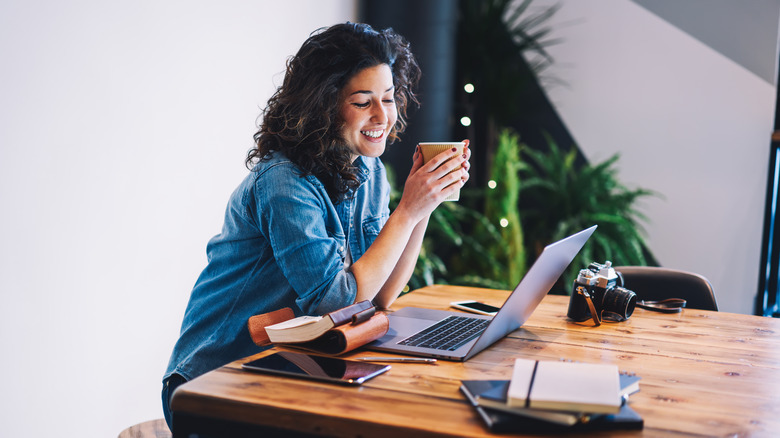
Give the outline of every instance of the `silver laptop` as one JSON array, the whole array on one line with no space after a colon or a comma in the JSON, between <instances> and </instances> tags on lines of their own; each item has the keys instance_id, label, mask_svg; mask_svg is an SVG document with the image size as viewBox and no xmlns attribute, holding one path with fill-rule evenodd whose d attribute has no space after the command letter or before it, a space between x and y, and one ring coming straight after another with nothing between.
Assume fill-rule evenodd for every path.
<instances>
[{"instance_id":1,"label":"silver laptop","mask_svg":"<svg viewBox=\"0 0 780 438\"><path fill-rule=\"evenodd\" d=\"M496 315L492 317L448 311L410 307L406 307L389 314L390 326L386 335L366 346L370 349L459 361L467 360L518 328L524 324L598 226L594 226L547 246L505 302ZM450 325L461 334L453 335L447 330Z\"/></svg>"}]
</instances>

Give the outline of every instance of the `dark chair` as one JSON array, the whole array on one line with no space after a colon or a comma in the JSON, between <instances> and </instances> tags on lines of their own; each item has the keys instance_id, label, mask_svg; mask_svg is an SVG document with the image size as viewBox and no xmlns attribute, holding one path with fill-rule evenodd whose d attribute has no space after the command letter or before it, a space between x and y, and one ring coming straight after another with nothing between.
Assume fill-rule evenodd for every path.
<instances>
[{"instance_id":1,"label":"dark chair","mask_svg":"<svg viewBox=\"0 0 780 438\"><path fill-rule=\"evenodd\" d=\"M172 435L164 419L158 419L149 421L132 426L124 430L119 434L118 438L171 438Z\"/></svg>"},{"instance_id":2,"label":"dark chair","mask_svg":"<svg viewBox=\"0 0 780 438\"><path fill-rule=\"evenodd\" d=\"M654 301L672 298L680 298L687 301L686 308L718 311L716 299L710 282L701 275L689 272L659 267L635 266L614 267L623 277L624 287L635 292L638 300Z\"/></svg>"}]
</instances>

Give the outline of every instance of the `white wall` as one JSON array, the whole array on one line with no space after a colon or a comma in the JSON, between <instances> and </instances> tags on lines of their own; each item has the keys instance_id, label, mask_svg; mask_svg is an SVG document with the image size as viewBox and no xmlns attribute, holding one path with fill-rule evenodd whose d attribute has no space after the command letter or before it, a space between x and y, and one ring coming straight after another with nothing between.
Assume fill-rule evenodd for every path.
<instances>
[{"instance_id":1,"label":"white wall","mask_svg":"<svg viewBox=\"0 0 780 438\"><path fill-rule=\"evenodd\" d=\"M774 120L776 87L629 0L601 0L597 2L555 1L563 6L551 22L554 36L564 41L549 50L557 61L549 75L562 79L567 86L548 84L546 91L576 141L591 161L602 161L618 151L621 155L618 165L622 181L633 187L640 186L660 192L665 198L647 200L643 209L650 221L646 228L650 247L663 266L700 272L711 280L721 310L751 314L757 288L770 141ZM774 28L766 35L776 43L778 29ZM777 52L763 54L773 63L777 61Z\"/></svg>"},{"instance_id":2,"label":"white wall","mask_svg":"<svg viewBox=\"0 0 780 438\"><path fill-rule=\"evenodd\" d=\"M354 18L354 0L258 1L160 1L108 2L97 0L15 0L0 2L0 296L0 350L4 351L0 363L0 427L2 436L46 436L111 437L135 423L162 416L159 398L160 380L177 335L190 289L205 263L205 243L219 231L227 197L247 171L243 163L260 109L281 79L287 57L293 54L313 29Z\"/></svg>"}]
</instances>

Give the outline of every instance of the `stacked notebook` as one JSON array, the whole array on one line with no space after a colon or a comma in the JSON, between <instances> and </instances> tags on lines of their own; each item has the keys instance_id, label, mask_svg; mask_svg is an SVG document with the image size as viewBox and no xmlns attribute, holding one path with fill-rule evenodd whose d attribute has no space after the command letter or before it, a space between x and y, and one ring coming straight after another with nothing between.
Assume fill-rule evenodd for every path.
<instances>
[{"instance_id":1,"label":"stacked notebook","mask_svg":"<svg viewBox=\"0 0 780 438\"><path fill-rule=\"evenodd\" d=\"M516 359L511 380L466 380L461 382L461 389L491 432L548 432L582 430L639 429L643 428L643 420L627 404L628 396L638 390L639 377L620 373L615 365L557 361L539 361L524 359Z\"/></svg>"}]
</instances>

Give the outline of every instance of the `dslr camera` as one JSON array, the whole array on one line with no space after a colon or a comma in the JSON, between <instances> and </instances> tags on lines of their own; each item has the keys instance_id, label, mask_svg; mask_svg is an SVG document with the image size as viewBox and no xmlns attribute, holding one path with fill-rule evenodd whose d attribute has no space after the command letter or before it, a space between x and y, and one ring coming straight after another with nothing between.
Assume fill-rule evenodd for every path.
<instances>
[{"instance_id":1,"label":"dslr camera","mask_svg":"<svg viewBox=\"0 0 780 438\"><path fill-rule=\"evenodd\" d=\"M602 320L623 321L631 316L635 308L637 299L635 292L622 287L622 277L615 270L609 260L602 264L593 262L585 269L581 269L574 283L567 314L569 318L577 322L581 322L592 319L596 325L600 325Z\"/></svg>"}]
</instances>

